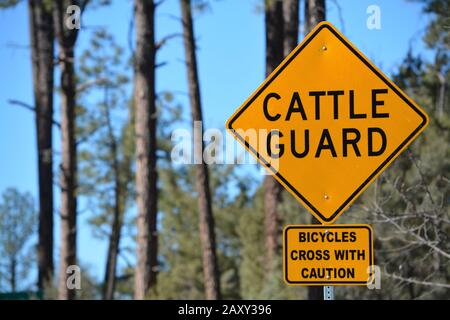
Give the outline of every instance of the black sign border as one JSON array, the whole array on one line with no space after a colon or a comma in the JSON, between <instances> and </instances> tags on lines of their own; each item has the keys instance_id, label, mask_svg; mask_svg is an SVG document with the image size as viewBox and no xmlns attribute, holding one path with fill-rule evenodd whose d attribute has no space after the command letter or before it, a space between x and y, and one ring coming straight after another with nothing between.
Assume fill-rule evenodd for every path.
<instances>
[{"instance_id":1,"label":"black sign border","mask_svg":"<svg viewBox=\"0 0 450 320\"><path fill-rule=\"evenodd\" d=\"M228 123L228 128L259 160L281 180L316 214L319 219L326 223L334 220L348 204L354 200L358 194L380 171L384 169L391 159L397 156L402 148L410 142L413 138L423 127L427 125L427 116L419 109L400 91L386 77L373 67L371 63L354 48L338 33L328 24L322 24L290 57L287 61L285 61L280 67L256 93L232 118ZM241 136L231 127L234 122L273 81L295 58L324 27L332 33L354 54L374 73L409 106L422 118L422 122L393 152L343 203L329 218L324 217L317 208L316 208L297 190L274 168Z\"/></svg>"},{"instance_id":2,"label":"black sign border","mask_svg":"<svg viewBox=\"0 0 450 320\"><path fill-rule=\"evenodd\" d=\"M288 260L287 247L288 249L287 234L288 230L293 229L358 229L367 229L369 233L369 262L374 265L373 245L373 241L372 228L367 225L300 225L293 225L285 228L283 234L284 240L283 238L284 246L283 250L284 260L284 279L287 283L295 285L295 284L304 285L312 284L315 285L331 285L354 284L366 285L368 281L290 281L288 278Z\"/></svg>"}]
</instances>

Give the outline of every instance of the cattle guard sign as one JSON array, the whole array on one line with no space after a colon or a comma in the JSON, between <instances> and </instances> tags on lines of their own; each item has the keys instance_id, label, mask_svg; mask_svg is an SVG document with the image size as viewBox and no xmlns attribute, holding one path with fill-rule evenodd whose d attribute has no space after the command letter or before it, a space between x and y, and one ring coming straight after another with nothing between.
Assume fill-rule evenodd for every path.
<instances>
[{"instance_id":1,"label":"cattle guard sign","mask_svg":"<svg viewBox=\"0 0 450 320\"><path fill-rule=\"evenodd\" d=\"M423 111L328 22L322 22L304 39L230 118L227 123L227 129L298 200L318 219L325 224L331 224L406 147L415 139L428 123L428 117Z\"/></svg>"}]
</instances>

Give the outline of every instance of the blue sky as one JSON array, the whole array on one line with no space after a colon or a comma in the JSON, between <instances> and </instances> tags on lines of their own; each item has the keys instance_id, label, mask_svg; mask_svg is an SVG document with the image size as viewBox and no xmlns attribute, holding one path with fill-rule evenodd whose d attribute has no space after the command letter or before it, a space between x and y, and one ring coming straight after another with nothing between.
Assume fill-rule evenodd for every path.
<instances>
[{"instance_id":1,"label":"blue sky","mask_svg":"<svg viewBox=\"0 0 450 320\"><path fill-rule=\"evenodd\" d=\"M241 103L257 88L264 78L264 18L259 9L263 0L212 0L210 10L196 15L195 27L198 43L199 74L206 127L223 129L226 120ZM37 173L34 116L30 111L7 104L10 98L33 104L28 29L28 17L26 1L22 1L19 5L11 9L0 11L0 109L0 149L3 155L0 159L0 192L12 186L22 191L30 191L37 199ZM328 20L344 33L360 50L388 75L394 73L410 47L426 57L430 54L424 47L421 40L428 17L422 14L420 3L400 0L340 0L343 25L334 1L328 1ZM115 0L111 6L87 11L81 23L82 27L77 48L78 54L85 49L94 27L105 26L121 46L128 50L128 36L129 24L132 13L132 1ZM184 54L181 38L170 41L158 54L158 62L167 61L167 65L159 69L157 75L157 87L159 91L169 90L179 92L176 98L188 112L186 76L183 60ZM106 243L93 238L91 230L85 223L88 212L80 215L80 229L78 237L79 258L83 264L87 264L98 279L102 279L106 248ZM180 23L174 16L180 16L178 0L167 0L158 8L156 26L158 40L168 34L181 32ZM367 7L374 4L381 8L381 30L370 30L366 28ZM59 150L59 132L54 130L54 149ZM55 208L59 208L59 192L55 187ZM58 117L59 107L57 97L55 103L55 116ZM58 224L56 226L55 241L59 242ZM55 159L55 169L60 160L58 155Z\"/></svg>"}]
</instances>

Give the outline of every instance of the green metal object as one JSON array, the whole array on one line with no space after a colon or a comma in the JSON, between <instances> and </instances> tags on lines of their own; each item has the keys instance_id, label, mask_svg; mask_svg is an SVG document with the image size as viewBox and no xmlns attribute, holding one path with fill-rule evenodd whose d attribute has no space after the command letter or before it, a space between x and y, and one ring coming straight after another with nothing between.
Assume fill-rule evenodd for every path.
<instances>
[{"instance_id":1,"label":"green metal object","mask_svg":"<svg viewBox=\"0 0 450 320\"><path fill-rule=\"evenodd\" d=\"M6 292L0 293L0 300L43 300L44 296L43 291L35 291L37 292L29 291L21 291L17 292Z\"/></svg>"}]
</instances>

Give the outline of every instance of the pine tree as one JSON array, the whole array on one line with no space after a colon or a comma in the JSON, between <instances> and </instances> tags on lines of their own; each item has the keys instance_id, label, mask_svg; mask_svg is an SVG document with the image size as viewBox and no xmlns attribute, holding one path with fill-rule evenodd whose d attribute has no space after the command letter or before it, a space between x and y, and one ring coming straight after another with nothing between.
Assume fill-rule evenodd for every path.
<instances>
[{"instance_id":1,"label":"pine tree","mask_svg":"<svg viewBox=\"0 0 450 320\"><path fill-rule=\"evenodd\" d=\"M133 172L132 168L134 151L133 112L126 90L129 80L125 73L125 64L123 60L123 49L115 44L114 38L103 29L95 31L90 42L90 47L80 56L80 81L91 85L83 91L80 98L82 104L78 107L79 119L78 134L83 142L80 146L79 156L80 160L80 193L86 195L93 215L89 221L94 229L94 233L108 240L108 244L102 294L102 298L108 300L113 299L116 285L117 267L120 250L120 243L125 214L133 194ZM97 104L90 105L87 98L97 95L101 97Z\"/></svg>"},{"instance_id":2,"label":"pine tree","mask_svg":"<svg viewBox=\"0 0 450 320\"><path fill-rule=\"evenodd\" d=\"M205 285L206 299L220 299L221 297L219 268L217 260L216 249L215 225L212 207L212 203L208 168L203 159L203 140L201 134L195 134L195 123L203 124L202 108L201 106L199 81L198 76L195 39L192 18L192 9L190 0L181 0L183 35L187 70L190 101L191 108L194 150L195 174L196 188L198 193L199 221L199 226L202 251L203 269Z\"/></svg>"},{"instance_id":3,"label":"pine tree","mask_svg":"<svg viewBox=\"0 0 450 320\"><path fill-rule=\"evenodd\" d=\"M61 227L60 260L59 277L59 299L75 299L75 290L68 289L67 284L67 271L68 266L77 264L76 254L77 250L76 242L77 220L77 177L76 136L75 128L76 124L76 85L74 61L75 57L75 47L78 34L78 28L68 28L66 21L66 9L70 3L76 5L83 11L87 3L87 0L75 1L73 3L63 0L54 1L53 8L53 14L55 33L58 44L58 59L60 70L61 122L61 130L62 162L60 166L61 208L60 207Z\"/></svg>"},{"instance_id":4,"label":"pine tree","mask_svg":"<svg viewBox=\"0 0 450 320\"><path fill-rule=\"evenodd\" d=\"M271 277L279 247L279 215L277 207L279 203L282 186L271 176L267 176L264 180L264 210L265 214L264 218L266 257L265 265L267 266L267 274L269 278ZM266 47L266 78L280 64L284 57L283 48L284 25L283 18L283 5L282 1L275 0L265 2L265 25Z\"/></svg>"},{"instance_id":5,"label":"pine tree","mask_svg":"<svg viewBox=\"0 0 450 320\"><path fill-rule=\"evenodd\" d=\"M156 127L157 119L155 98L155 36L154 23L155 5L153 0L134 0L134 16L136 28L136 47L134 55L134 91L136 146L136 199L138 211L137 220L137 262L135 276L135 299L143 299L155 285L158 265L157 256L158 243L157 226L157 203L158 195L157 188Z\"/></svg>"},{"instance_id":6,"label":"pine tree","mask_svg":"<svg viewBox=\"0 0 450 320\"><path fill-rule=\"evenodd\" d=\"M39 204L38 277L38 287L42 290L46 286L51 284L54 271L53 254L53 155L52 137L53 117L53 94L54 78L53 74L54 68L53 64L54 38L52 11L51 5L47 2L35 0L28 0L28 6L30 27L31 55L33 75L33 83L34 101L38 158Z\"/></svg>"},{"instance_id":7,"label":"pine tree","mask_svg":"<svg viewBox=\"0 0 450 320\"><path fill-rule=\"evenodd\" d=\"M27 289L26 281L30 274L31 264L34 263L35 255L30 254L32 247L31 240L35 233L35 229L37 214L34 204L34 198L28 193L21 193L17 190L13 188L8 188L2 194L2 198L0 204L0 234L0 290L5 291L14 292ZM10 288L3 285L2 278L6 278Z\"/></svg>"}]
</instances>

